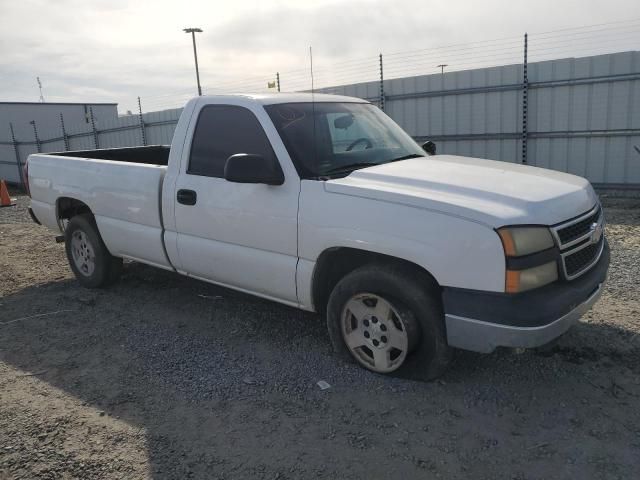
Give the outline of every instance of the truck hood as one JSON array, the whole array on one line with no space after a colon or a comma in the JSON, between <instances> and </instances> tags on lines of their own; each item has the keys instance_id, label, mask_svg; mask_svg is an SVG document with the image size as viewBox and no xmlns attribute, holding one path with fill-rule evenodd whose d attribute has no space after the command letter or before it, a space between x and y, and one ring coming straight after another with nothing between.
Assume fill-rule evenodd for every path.
<instances>
[{"instance_id":1,"label":"truck hood","mask_svg":"<svg viewBox=\"0 0 640 480\"><path fill-rule=\"evenodd\" d=\"M448 155L439 155L431 157L410 159L357 170L346 177L325 182L325 188L328 192L356 196L422 208L475 221L495 228L507 225L528 224L552 225L574 217L592 208L597 203L597 197L588 181L584 178L551 170L503 162Z\"/></svg>"}]
</instances>

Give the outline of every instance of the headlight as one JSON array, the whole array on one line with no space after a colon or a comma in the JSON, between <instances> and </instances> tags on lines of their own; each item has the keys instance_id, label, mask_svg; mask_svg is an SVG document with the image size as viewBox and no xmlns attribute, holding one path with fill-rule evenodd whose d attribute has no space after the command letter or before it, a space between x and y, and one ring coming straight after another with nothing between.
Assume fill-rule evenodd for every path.
<instances>
[{"instance_id":1,"label":"headlight","mask_svg":"<svg viewBox=\"0 0 640 480\"><path fill-rule=\"evenodd\" d=\"M558 277L557 264L553 253L545 252L555 246L553 238L549 229L545 227L504 227L497 231L501 239L506 258L505 292L510 293L517 293L540 287L556 281ZM524 256L531 256L523 260Z\"/></svg>"},{"instance_id":2,"label":"headlight","mask_svg":"<svg viewBox=\"0 0 640 480\"><path fill-rule=\"evenodd\" d=\"M554 242L551 234L548 228L544 227L505 227L498 230L506 255L512 257L522 256L545 250L554 246Z\"/></svg>"}]
</instances>

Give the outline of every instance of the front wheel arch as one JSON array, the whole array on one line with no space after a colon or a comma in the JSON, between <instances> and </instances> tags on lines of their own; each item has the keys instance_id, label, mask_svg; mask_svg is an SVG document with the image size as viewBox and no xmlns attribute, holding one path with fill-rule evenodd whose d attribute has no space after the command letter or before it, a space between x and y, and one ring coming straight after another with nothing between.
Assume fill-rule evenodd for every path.
<instances>
[{"instance_id":1,"label":"front wheel arch","mask_svg":"<svg viewBox=\"0 0 640 480\"><path fill-rule=\"evenodd\" d=\"M381 373L387 373L413 379L430 380L436 378L443 373L452 358L453 350L448 346L441 291L436 285L425 284L416 274L415 270L396 263L374 263L357 268L340 280L330 295L326 316L330 339L337 354L345 360L356 360L367 369ZM358 315L345 309L350 299L370 295L378 296L391 305L403 319L408 319L415 327L409 333L417 336L408 340L406 359L398 366L386 372L367 366L365 362L360 361L353 347L366 346L371 357L374 347L360 343L350 343L348 332L344 330L344 320L350 322L362 335L368 325L362 326ZM362 316L375 323L375 317ZM370 340L365 332L366 341ZM371 306L377 310L377 305ZM345 310L348 316L344 316Z\"/></svg>"},{"instance_id":2,"label":"front wheel arch","mask_svg":"<svg viewBox=\"0 0 640 480\"><path fill-rule=\"evenodd\" d=\"M333 247L324 250L318 257L313 271L311 293L314 310L321 315L325 314L329 297L336 285L343 277L360 267L371 264L378 264L395 265L411 271L427 286L441 293L440 285L434 276L426 269L419 265L401 258L376 252L348 247Z\"/></svg>"}]
</instances>

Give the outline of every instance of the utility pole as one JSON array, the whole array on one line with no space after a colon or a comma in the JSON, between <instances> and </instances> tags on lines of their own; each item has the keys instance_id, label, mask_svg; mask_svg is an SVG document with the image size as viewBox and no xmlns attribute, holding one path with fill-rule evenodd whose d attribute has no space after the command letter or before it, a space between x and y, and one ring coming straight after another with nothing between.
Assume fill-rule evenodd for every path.
<instances>
[{"instance_id":1,"label":"utility pole","mask_svg":"<svg viewBox=\"0 0 640 480\"><path fill-rule=\"evenodd\" d=\"M141 132L142 140L144 146L147 146L147 141L145 124L143 114L142 112L141 101L140 97L138 95L138 105L139 109L138 113L139 117L139 123Z\"/></svg>"},{"instance_id":2,"label":"utility pole","mask_svg":"<svg viewBox=\"0 0 640 480\"><path fill-rule=\"evenodd\" d=\"M40 96L39 100L41 103L45 103L45 100L43 96L42 89L42 85L39 77L36 77L39 88Z\"/></svg>"},{"instance_id":3,"label":"utility pole","mask_svg":"<svg viewBox=\"0 0 640 480\"><path fill-rule=\"evenodd\" d=\"M35 120L31 120L29 123L33 126L34 136L38 154L42 152L41 146L41 143L38 135L37 128Z\"/></svg>"},{"instance_id":4,"label":"utility pole","mask_svg":"<svg viewBox=\"0 0 640 480\"><path fill-rule=\"evenodd\" d=\"M95 120L92 107L90 107L89 110L92 129L93 133L95 149L99 149L99 135L98 131L96 127Z\"/></svg>"},{"instance_id":5,"label":"utility pole","mask_svg":"<svg viewBox=\"0 0 640 480\"><path fill-rule=\"evenodd\" d=\"M384 111L385 107L385 96L384 87L383 64L383 57L381 52L379 55L379 78L380 76L379 85L379 105L381 110Z\"/></svg>"},{"instance_id":6,"label":"utility pole","mask_svg":"<svg viewBox=\"0 0 640 480\"><path fill-rule=\"evenodd\" d=\"M441 74L445 73L444 72L444 68L448 66L448 64L439 64L441 65L436 66L441 68Z\"/></svg>"},{"instance_id":7,"label":"utility pole","mask_svg":"<svg viewBox=\"0 0 640 480\"><path fill-rule=\"evenodd\" d=\"M202 97L202 91L200 81L198 64L197 51L196 46L195 33L201 33L203 29L197 28L185 28L182 30L186 33L190 33L192 37L194 55L196 74L197 79L198 95Z\"/></svg>"},{"instance_id":8,"label":"utility pole","mask_svg":"<svg viewBox=\"0 0 640 480\"><path fill-rule=\"evenodd\" d=\"M528 134L528 90L529 86L528 77L528 34L525 32L524 37L523 75L522 94L522 132L521 141L522 145L521 162L523 164L527 164L528 160L527 144Z\"/></svg>"},{"instance_id":9,"label":"utility pole","mask_svg":"<svg viewBox=\"0 0 640 480\"><path fill-rule=\"evenodd\" d=\"M10 121L9 125L10 129L11 140L16 160L16 164L18 169L19 177L24 190L26 181L25 182L24 174L20 157L17 139L16 141L13 125Z\"/></svg>"},{"instance_id":10,"label":"utility pole","mask_svg":"<svg viewBox=\"0 0 640 480\"><path fill-rule=\"evenodd\" d=\"M69 151L70 149L69 138L65 127L63 115L64 114L60 113L60 117L61 127L63 135L63 140L65 147L65 151Z\"/></svg>"}]
</instances>

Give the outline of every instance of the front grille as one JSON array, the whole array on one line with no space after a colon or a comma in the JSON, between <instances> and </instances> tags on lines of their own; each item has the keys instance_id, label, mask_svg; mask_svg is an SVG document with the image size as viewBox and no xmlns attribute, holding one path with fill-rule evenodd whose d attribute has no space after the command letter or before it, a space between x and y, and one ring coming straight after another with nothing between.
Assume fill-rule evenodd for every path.
<instances>
[{"instance_id":1,"label":"front grille","mask_svg":"<svg viewBox=\"0 0 640 480\"><path fill-rule=\"evenodd\" d=\"M571 280L585 273L596 264L603 250L604 242L604 218L601 206L599 205L582 215L552 227L550 227L561 253L561 266L566 280ZM599 239L598 235L602 235Z\"/></svg>"},{"instance_id":2,"label":"front grille","mask_svg":"<svg viewBox=\"0 0 640 480\"><path fill-rule=\"evenodd\" d=\"M598 207L594 213L583 219L566 227L557 230L557 234L561 245L565 245L590 233L590 231L592 224L597 222L601 213L601 207Z\"/></svg>"},{"instance_id":3,"label":"front grille","mask_svg":"<svg viewBox=\"0 0 640 480\"><path fill-rule=\"evenodd\" d=\"M564 257L564 264L567 277L572 278L593 264L597 259L603 246L604 238L602 236L597 244L591 244L579 250Z\"/></svg>"}]
</instances>

